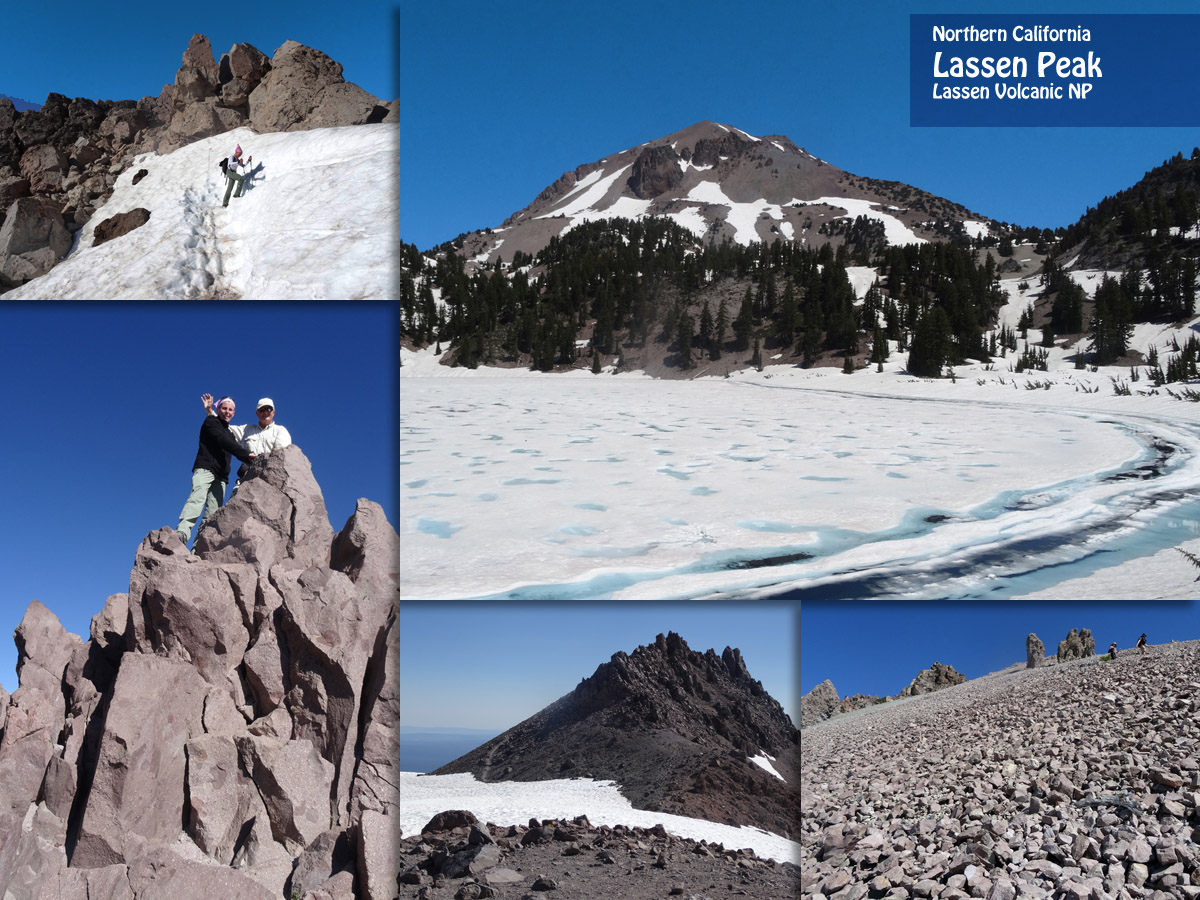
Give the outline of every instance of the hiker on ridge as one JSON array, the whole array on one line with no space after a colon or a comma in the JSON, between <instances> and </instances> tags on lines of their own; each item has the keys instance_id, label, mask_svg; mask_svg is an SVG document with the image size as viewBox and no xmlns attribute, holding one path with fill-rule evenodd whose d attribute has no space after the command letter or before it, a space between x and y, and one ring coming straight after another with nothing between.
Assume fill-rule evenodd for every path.
<instances>
[{"instance_id":1,"label":"hiker on ridge","mask_svg":"<svg viewBox=\"0 0 1200 900\"><path fill-rule=\"evenodd\" d=\"M206 417L199 434L198 451L193 464L192 488L182 510L176 531L185 545L190 538L193 527L202 514L206 522L224 502L224 494L229 474L231 454L244 462L249 462L255 458L230 432L229 422L235 414L235 403L231 397L223 397L216 405L216 415ZM210 405L212 401L211 395L205 395Z\"/></svg>"},{"instance_id":2,"label":"hiker on ridge","mask_svg":"<svg viewBox=\"0 0 1200 900\"><path fill-rule=\"evenodd\" d=\"M222 207L227 207L235 181L237 185L237 191L232 195L239 198L242 192L244 180L248 173L253 157L251 156L244 160L242 158L242 149L238 143L233 153L228 159L224 168L227 179L227 186Z\"/></svg>"}]
</instances>

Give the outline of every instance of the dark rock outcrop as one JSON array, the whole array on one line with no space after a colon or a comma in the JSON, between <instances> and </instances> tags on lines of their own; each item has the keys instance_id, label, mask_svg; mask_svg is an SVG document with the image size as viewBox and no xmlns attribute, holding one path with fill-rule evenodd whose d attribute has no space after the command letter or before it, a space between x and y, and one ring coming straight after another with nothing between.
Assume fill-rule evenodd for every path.
<instances>
[{"instance_id":1,"label":"dark rock outcrop","mask_svg":"<svg viewBox=\"0 0 1200 900\"><path fill-rule=\"evenodd\" d=\"M1026 643L1027 658L1026 665L1027 668L1035 668L1043 662L1045 655L1045 648L1043 642L1039 639L1035 633L1031 633L1027 636Z\"/></svg>"},{"instance_id":2,"label":"dark rock outcrop","mask_svg":"<svg viewBox=\"0 0 1200 900\"><path fill-rule=\"evenodd\" d=\"M800 721L802 727L826 720L838 712L840 708L838 694L836 689L831 680L826 679L800 698Z\"/></svg>"},{"instance_id":3,"label":"dark rock outcrop","mask_svg":"<svg viewBox=\"0 0 1200 900\"><path fill-rule=\"evenodd\" d=\"M905 697L934 692L966 681L966 676L958 672L951 666L935 661L930 668L919 673L909 685L901 691L899 696Z\"/></svg>"},{"instance_id":4,"label":"dark rock outcrop","mask_svg":"<svg viewBox=\"0 0 1200 900\"><path fill-rule=\"evenodd\" d=\"M56 884L64 896L144 897L169 895L244 898L327 895L389 900L396 892L397 778L398 665L395 657L397 537L378 506L363 499L339 535L329 526L319 488L301 448L289 445L254 467L230 502L202 527L193 556L169 527L148 534L137 551L128 594L112 595L93 620L88 641L67 633L49 610L34 601L17 631L19 689L0 708L0 894L35 897L34 884Z\"/></svg>"},{"instance_id":5,"label":"dark rock outcrop","mask_svg":"<svg viewBox=\"0 0 1200 900\"><path fill-rule=\"evenodd\" d=\"M1061 662L1089 657L1095 655L1095 648L1094 639L1089 629L1073 629L1068 632L1067 637L1059 643L1057 651L1057 660Z\"/></svg>"},{"instance_id":6,"label":"dark rock outcrop","mask_svg":"<svg viewBox=\"0 0 1200 900\"><path fill-rule=\"evenodd\" d=\"M618 652L571 692L526 721L432 774L471 772L481 781L528 781L575 776L614 780L633 806L737 825L755 825L787 837L795 832L798 732L780 706L748 672L738 650L695 652L678 634L670 633L630 653ZM779 778L751 760L755 758L767 758Z\"/></svg>"},{"instance_id":7,"label":"dark rock outcrop","mask_svg":"<svg viewBox=\"0 0 1200 900\"><path fill-rule=\"evenodd\" d=\"M111 194L117 177L139 153L167 153L196 140L248 125L260 132L287 131L387 121L394 107L342 79L342 66L316 50L289 40L271 57L249 44L238 43L216 60L207 36L194 34L174 78L157 97L149 96L136 100L91 100L50 93L41 109L18 111L9 99L0 99L0 221L28 220L30 207L14 212L15 204L24 199L38 203L39 219L50 220L55 212L60 229L40 228L37 240L16 251L0 244L0 293L46 273L70 248L70 234L83 226Z\"/></svg>"}]
</instances>

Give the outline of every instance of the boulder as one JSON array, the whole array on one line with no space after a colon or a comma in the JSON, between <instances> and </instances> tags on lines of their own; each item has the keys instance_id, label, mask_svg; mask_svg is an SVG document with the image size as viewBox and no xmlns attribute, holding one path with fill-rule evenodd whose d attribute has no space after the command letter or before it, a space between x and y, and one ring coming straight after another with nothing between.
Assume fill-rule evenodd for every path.
<instances>
[{"instance_id":1,"label":"boulder","mask_svg":"<svg viewBox=\"0 0 1200 900\"><path fill-rule=\"evenodd\" d=\"M1045 654L1045 648L1043 642L1039 639L1035 633L1031 633L1027 636L1026 643L1027 657L1026 668L1035 668L1043 662Z\"/></svg>"},{"instance_id":2,"label":"boulder","mask_svg":"<svg viewBox=\"0 0 1200 900\"><path fill-rule=\"evenodd\" d=\"M56 260L70 250L72 242L71 236L65 225L61 212L52 204L47 201L32 197L24 197L16 200L8 209L0 230L0 255L21 255L48 248Z\"/></svg>"},{"instance_id":3,"label":"boulder","mask_svg":"<svg viewBox=\"0 0 1200 900\"><path fill-rule=\"evenodd\" d=\"M364 123L370 121L382 121L388 110L377 98L344 81L341 65L319 51L288 40L275 53L271 60L271 67L249 97L250 124L258 132L272 132Z\"/></svg>"},{"instance_id":4,"label":"boulder","mask_svg":"<svg viewBox=\"0 0 1200 900\"><path fill-rule=\"evenodd\" d=\"M240 43L234 45L221 59L219 64L220 104L249 114L249 96L271 68L270 58L249 43Z\"/></svg>"},{"instance_id":5,"label":"boulder","mask_svg":"<svg viewBox=\"0 0 1200 900\"><path fill-rule=\"evenodd\" d=\"M49 143L28 148L20 158L19 169L22 176L29 181L31 193L48 193L62 189L64 180L70 165L69 155Z\"/></svg>"},{"instance_id":6,"label":"boulder","mask_svg":"<svg viewBox=\"0 0 1200 900\"><path fill-rule=\"evenodd\" d=\"M93 246L98 246L118 237L125 235L148 222L151 215L149 210L139 207L107 218L96 225L93 231Z\"/></svg>"}]
</instances>

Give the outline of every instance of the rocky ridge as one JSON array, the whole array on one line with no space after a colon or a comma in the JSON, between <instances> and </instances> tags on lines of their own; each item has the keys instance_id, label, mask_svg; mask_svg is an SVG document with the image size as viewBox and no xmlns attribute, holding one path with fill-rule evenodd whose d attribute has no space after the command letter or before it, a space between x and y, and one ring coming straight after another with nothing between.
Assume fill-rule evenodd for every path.
<instances>
[{"instance_id":1,"label":"rocky ridge","mask_svg":"<svg viewBox=\"0 0 1200 900\"><path fill-rule=\"evenodd\" d=\"M675 837L659 826L652 829L594 826L583 816L568 820L530 820L527 826L502 827L478 821L470 811L448 810L435 816L418 834L401 839L401 897L428 900L474 900L478 898L522 898L562 889L562 896L586 897L590 900L631 900L635 898L685 896L693 900L733 896L772 900L795 896L799 873L796 865L758 858L751 850L727 850L718 844Z\"/></svg>"},{"instance_id":2,"label":"rocky ridge","mask_svg":"<svg viewBox=\"0 0 1200 900\"><path fill-rule=\"evenodd\" d=\"M739 650L695 652L673 631L630 653L618 652L568 694L530 718L431 774L472 773L479 781L533 781L567 777L612 779L635 808L660 811L735 825L754 825L788 838L796 832L798 732L780 706L748 672ZM751 760L768 756L778 778Z\"/></svg>"},{"instance_id":3,"label":"rocky ridge","mask_svg":"<svg viewBox=\"0 0 1200 900\"><path fill-rule=\"evenodd\" d=\"M1200 707L1200 642L1188 642L1120 652L1112 662L1093 657L1029 669L1024 664L939 692L805 727L802 751L801 857L802 895L823 900L871 898L1066 898L1076 900L1200 897L1200 739L1193 724Z\"/></svg>"},{"instance_id":4,"label":"rocky ridge","mask_svg":"<svg viewBox=\"0 0 1200 900\"><path fill-rule=\"evenodd\" d=\"M192 37L173 81L157 95L134 100L93 100L50 93L40 110L18 111L10 99L0 99L0 293L48 272L71 248L72 238L109 196L118 177L136 155L151 152L165 154L196 140L246 126L263 133L391 121L399 117L396 104L384 102L342 78L342 66L318 50L288 40L269 57L249 43L238 43L216 60L207 37L197 34Z\"/></svg>"},{"instance_id":5,"label":"rocky ridge","mask_svg":"<svg viewBox=\"0 0 1200 900\"><path fill-rule=\"evenodd\" d=\"M169 526L148 534L137 550L128 593L112 595L93 619L87 640L68 633L50 611L34 600L16 631L19 687L10 697L0 691L0 894L8 900L78 897L141 900L166 896L327 900L391 900L396 891L397 789L398 662L395 649L398 538L378 504L362 499L340 533L330 527L322 495L302 449L291 445L271 453L200 532L192 555Z\"/></svg>"},{"instance_id":6,"label":"rocky ridge","mask_svg":"<svg viewBox=\"0 0 1200 900\"><path fill-rule=\"evenodd\" d=\"M967 679L951 666L935 661L930 668L923 670L898 694L891 696L881 696L857 694L840 699L833 683L827 679L801 698L801 727L805 727L841 714L900 699L941 690L963 682Z\"/></svg>"}]
</instances>

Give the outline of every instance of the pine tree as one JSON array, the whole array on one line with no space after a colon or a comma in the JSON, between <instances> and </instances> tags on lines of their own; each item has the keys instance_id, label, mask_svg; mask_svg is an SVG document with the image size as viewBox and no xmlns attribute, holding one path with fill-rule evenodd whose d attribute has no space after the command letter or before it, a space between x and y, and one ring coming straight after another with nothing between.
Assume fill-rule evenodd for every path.
<instances>
[{"instance_id":1,"label":"pine tree","mask_svg":"<svg viewBox=\"0 0 1200 900\"><path fill-rule=\"evenodd\" d=\"M721 359L723 346L725 339L725 334L728 328L728 312L726 300L722 298L719 305L714 330L712 346L710 352L710 358L714 361Z\"/></svg>"},{"instance_id":2,"label":"pine tree","mask_svg":"<svg viewBox=\"0 0 1200 900\"><path fill-rule=\"evenodd\" d=\"M754 325L753 320L753 296L750 288L748 287L742 301L739 312L733 323L735 342L734 346L736 350L743 351L750 347L750 340Z\"/></svg>"},{"instance_id":3,"label":"pine tree","mask_svg":"<svg viewBox=\"0 0 1200 900\"><path fill-rule=\"evenodd\" d=\"M939 377L950 354L951 334L949 321L945 313L940 307L931 306L918 320L910 349L907 368L911 374L923 377Z\"/></svg>"}]
</instances>

